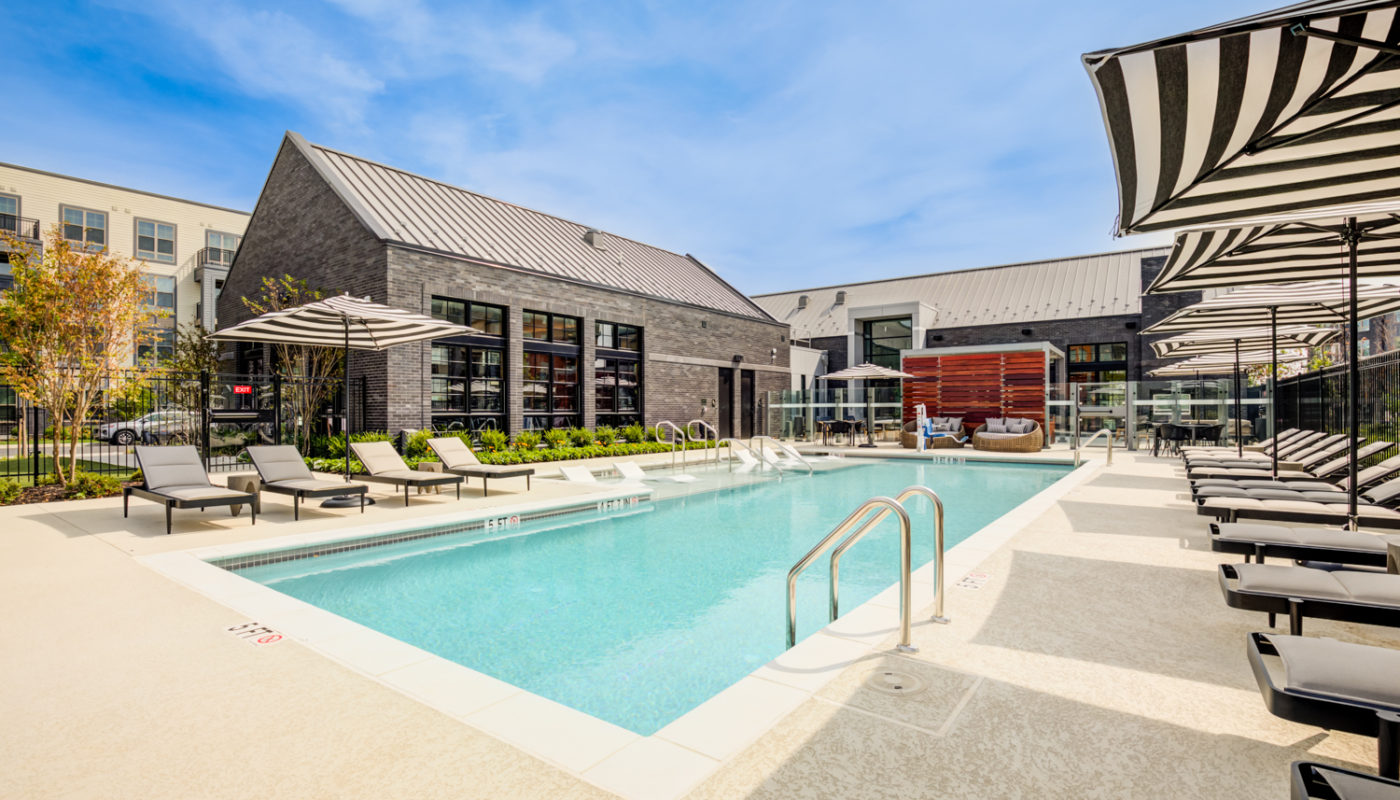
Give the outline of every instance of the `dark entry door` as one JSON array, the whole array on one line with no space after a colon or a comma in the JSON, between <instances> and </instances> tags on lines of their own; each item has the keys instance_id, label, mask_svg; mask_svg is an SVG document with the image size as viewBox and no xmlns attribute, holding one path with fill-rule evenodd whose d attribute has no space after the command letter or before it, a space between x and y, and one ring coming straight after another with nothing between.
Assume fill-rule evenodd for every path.
<instances>
[{"instance_id":1,"label":"dark entry door","mask_svg":"<svg viewBox=\"0 0 1400 800\"><path fill-rule=\"evenodd\" d=\"M732 368L719 368L718 373L717 406L717 426L720 439L733 437L732 412L732 405L734 372Z\"/></svg>"},{"instance_id":2,"label":"dark entry door","mask_svg":"<svg viewBox=\"0 0 1400 800\"><path fill-rule=\"evenodd\" d=\"M754 435L753 426L754 421L755 391L754 370L741 370L741 420L740 425L741 437L746 439Z\"/></svg>"}]
</instances>

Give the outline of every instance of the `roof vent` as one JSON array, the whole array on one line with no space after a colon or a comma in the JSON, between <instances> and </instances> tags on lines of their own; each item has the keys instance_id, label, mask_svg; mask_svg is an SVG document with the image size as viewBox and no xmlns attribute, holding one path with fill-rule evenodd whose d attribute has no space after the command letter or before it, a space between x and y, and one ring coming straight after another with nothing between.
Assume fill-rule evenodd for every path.
<instances>
[{"instance_id":1,"label":"roof vent","mask_svg":"<svg viewBox=\"0 0 1400 800\"><path fill-rule=\"evenodd\" d=\"M584 241L589 245L597 249L602 250L606 249L602 241L602 232L596 229L590 228L583 235Z\"/></svg>"},{"instance_id":2,"label":"roof vent","mask_svg":"<svg viewBox=\"0 0 1400 800\"><path fill-rule=\"evenodd\" d=\"M805 294L800 295L797 301L797 309L800 310L807 308L809 300L809 296Z\"/></svg>"},{"instance_id":3,"label":"roof vent","mask_svg":"<svg viewBox=\"0 0 1400 800\"><path fill-rule=\"evenodd\" d=\"M847 294L845 290L840 290L836 292L835 299L835 305L842 305L845 303Z\"/></svg>"}]
</instances>

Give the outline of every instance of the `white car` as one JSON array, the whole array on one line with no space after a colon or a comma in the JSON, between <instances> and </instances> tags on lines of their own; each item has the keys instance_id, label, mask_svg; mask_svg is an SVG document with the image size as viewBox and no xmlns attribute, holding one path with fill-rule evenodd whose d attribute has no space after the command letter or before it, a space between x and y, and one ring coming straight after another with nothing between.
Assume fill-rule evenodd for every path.
<instances>
[{"instance_id":1,"label":"white car","mask_svg":"<svg viewBox=\"0 0 1400 800\"><path fill-rule=\"evenodd\" d=\"M198 427L197 414L187 411L159 411L131 420L106 423L96 426L93 437L117 445L126 446L145 441L164 442L172 437L186 436L194 432Z\"/></svg>"}]
</instances>

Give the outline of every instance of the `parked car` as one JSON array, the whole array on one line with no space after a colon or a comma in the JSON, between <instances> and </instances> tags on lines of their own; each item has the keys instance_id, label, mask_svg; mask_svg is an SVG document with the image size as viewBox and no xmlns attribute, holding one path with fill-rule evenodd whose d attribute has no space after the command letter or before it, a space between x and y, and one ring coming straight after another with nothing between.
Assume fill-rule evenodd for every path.
<instances>
[{"instance_id":1,"label":"parked car","mask_svg":"<svg viewBox=\"0 0 1400 800\"><path fill-rule=\"evenodd\" d=\"M171 410L154 412L132 420L111 422L98 425L94 432L94 438L107 441L116 445L126 446L141 442L156 442L163 443L172 438L188 437L198 428L198 415L188 411Z\"/></svg>"}]
</instances>

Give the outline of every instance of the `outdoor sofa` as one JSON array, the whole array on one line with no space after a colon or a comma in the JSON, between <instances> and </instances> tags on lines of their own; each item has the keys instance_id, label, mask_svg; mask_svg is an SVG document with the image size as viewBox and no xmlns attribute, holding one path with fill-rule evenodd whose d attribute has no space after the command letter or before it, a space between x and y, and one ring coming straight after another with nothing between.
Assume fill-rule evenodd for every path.
<instances>
[{"instance_id":1,"label":"outdoor sofa","mask_svg":"<svg viewBox=\"0 0 1400 800\"><path fill-rule=\"evenodd\" d=\"M428 439L428 444L439 459L445 472L466 477L481 477L483 481L483 496L489 496L489 478L526 477L526 492L530 490L531 477L535 472L534 468L516 465L486 465L481 463L464 440L457 436Z\"/></svg>"},{"instance_id":2,"label":"outdoor sofa","mask_svg":"<svg viewBox=\"0 0 1400 800\"><path fill-rule=\"evenodd\" d=\"M974 430L971 438L974 449L999 452L1035 452L1041 450L1043 443L1043 432L1039 423L1032 419L1020 418L989 418Z\"/></svg>"},{"instance_id":3,"label":"outdoor sofa","mask_svg":"<svg viewBox=\"0 0 1400 800\"><path fill-rule=\"evenodd\" d=\"M363 466L365 473L357 476L364 480L394 484L397 490L401 487L404 493L405 507L409 504L409 488L425 488L452 484L456 486L458 500L463 479L460 475L411 470L388 441L371 442L351 442L350 447Z\"/></svg>"},{"instance_id":4,"label":"outdoor sofa","mask_svg":"<svg viewBox=\"0 0 1400 800\"><path fill-rule=\"evenodd\" d=\"M363 484L348 483L344 481L317 479L308 467L298 449L290 445L269 445L265 446L248 446L246 450L258 473L260 481L260 490L292 496L294 503L294 520L299 520L299 506L303 500L328 497L359 495L360 509L363 514L368 487Z\"/></svg>"},{"instance_id":5,"label":"outdoor sofa","mask_svg":"<svg viewBox=\"0 0 1400 800\"><path fill-rule=\"evenodd\" d=\"M1287 614L1289 621L1289 634L1302 636L1303 618L1308 617L1394 627L1400 627L1400 575L1363 569L1316 569L1311 567L1263 564L1223 564L1218 566L1218 581L1228 606L1244 610L1267 612L1271 628L1277 614Z\"/></svg>"},{"instance_id":6,"label":"outdoor sofa","mask_svg":"<svg viewBox=\"0 0 1400 800\"><path fill-rule=\"evenodd\" d=\"M961 448L967 440L962 417L949 417L931 417L927 418L934 433L946 434L925 439L925 447L934 449ZM904 424L901 434L901 446L907 449L917 449L919 436L917 419Z\"/></svg>"},{"instance_id":7,"label":"outdoor sofa","mask_svg":"<svg viewBox=\"0 0 1400 800\"><path fill-rule=\"evenodd\" d=\"M258 493L248 493L214 485L210 480L196 447L189 445L176 446L138 446L134 448L136 459L144 481L140 487L124 487L123 492L123 517L129 516L129 501L132 495L164 504L167 536L172 532L172 509L178 509L228 506L235 517L243 504L250 505L251 524L255 524L259 505Z\"/></svg>"},{"instance_id":8,"label":"outdoor sofa","mask_svg":"<svg viewBox=\"0 0 1400 800\"><path fill-rule=\"evenodd\" d=\"M1210 523L1211 547L1213 551L1245 556L1247 564L1252 557L1255 563L1263 564L1266 557L1305 561L1318 561L1372 567L1386 567L1388 538L1384 535L1334 528L1253 523Z\"/></svg>"},{"instance_id":9,"label":"outdoor sofa","mask_svg":"<svg viewBox=\"0 0 1400 800\"><path fill-rule=\"evenodd\" d=\"M1268 711L1286 720L1378 738L1378 772L1381 777L1395 780L1400 772L1400 650L1325 639L1254 632L1247 635L1247 655Z\"/></svg>"},{"instance_id":10,"label":"outdoor sofa","mask_svg":"<svg viewBox=\"0 0 1400 800\"><path fill-rule=\"evenodd\" d=\"M1290 800L1400 800L1400 782L1334 766L1313 762L1297 761L1290 766Z\"/></svg>"}]
</instances>

